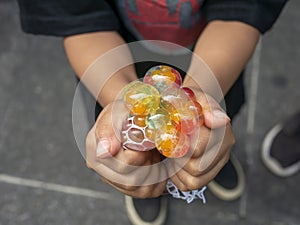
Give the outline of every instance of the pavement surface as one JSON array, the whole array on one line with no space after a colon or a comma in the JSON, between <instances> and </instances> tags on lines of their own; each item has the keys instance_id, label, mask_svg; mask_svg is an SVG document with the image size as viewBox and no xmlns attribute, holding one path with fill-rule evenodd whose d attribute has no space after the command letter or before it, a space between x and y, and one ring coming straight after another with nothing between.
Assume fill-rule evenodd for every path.
<instances>
[{"instance_id":1,"label":"pavement surface","mask_svg":"<svg viewBox=\"0 0 300 225\"><path fill-rule=\"evenodd\" d=\"M0 113L0 225L61 225L130 224L124 207L122 195L105 184L92 172L85 167L85 163L76 145L72 130L71 110L75 87L74 77L64 53L61 39L50 37L28 35L21 32L18 16L18 9L15 2L10 0L0 0ZM195 224L212 225L219 224L230 225L234 224L257 225L300 225L300 174L284 179L272 175L263 165L260 158L260 148L264 136L271 127L300 109L300 76L299 72L300 52L300 12L300 1L291 0L285 8L280 18L272 30L264 36L248 68L246 77L247 103L233 123L236 132L237 142L234 150L242 162L247 172L247 191L241 199L231 202L224 202L216 198L208 190L206 193L207 201L205 205L198 201L188 205L184 202L170 198L170 212L167 224Z\"/></svg>"}]
</instances>

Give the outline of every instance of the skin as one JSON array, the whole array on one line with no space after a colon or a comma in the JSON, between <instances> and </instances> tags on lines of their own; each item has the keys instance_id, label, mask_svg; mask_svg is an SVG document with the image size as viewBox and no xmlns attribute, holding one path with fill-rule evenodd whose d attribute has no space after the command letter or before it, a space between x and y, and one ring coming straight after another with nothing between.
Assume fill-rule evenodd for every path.
<instances>
[{"instance_id":1,"label":"skin","mask_svg":"<svg viewBox=\"0 0 300 225\"><path fill-rule=\"evenodd\" d=\"M86 165L95 171L106 182L125 194L141 198L156 197L162 194L165 188L166 180L148 185L132 185L137 178L142 179L147 183L147 179L159 178L167 173L172 175L172 170L181 164L181 159L174 159L168 167L160 166L159 171L143 170L142 175L139 169L133 168L129 165L141 166L155 164L161 160L161 156L155 151L144 152L130 151L121 149L119 139L114 135L111 118L112 103L121 88L132 81L137 79L133 65L130 65L112 75L99 94L94 84L98 78L90 78L85 84L98 101L104 108L86 139L87 152ZM230 151L235 142L234 135L228 118L221 108L218 103L221 99L220 95L216 93L215 88L210 81L204 77L196 75L198 70L196 59L192 61L183 85L193 89L199 103L203 106L205 121L204 125L201 129L201 135L190 158L184 166L170 178L181 191L197 189L209 183L216 175L229 159ZM202 58L214 73L219 84L222 92L225 95L237 78L251 57L259 38L259 31L245 23L230 21L214 21L209 23L198 39L195 47L194 54ZM64 41L65 49L69 60L77 75L81 78L87 68L95 59L116 47L125 43L118 33L113 32L97 32L66 37ZM108 144L102 154L97 156L97 148L104 146L98 143L105 140ZM117 176L128 180L128 184L121 184L110 179ZM131 59L130 53L124 53L129 63ZM121 54L120 59L116 57L114 64L123 58ZM113 159L120 160L118 164L113 163ZM199 83L206 84L200 88ZM214 114L217 110L218 114Z\"/></svg>"}]
</instances>

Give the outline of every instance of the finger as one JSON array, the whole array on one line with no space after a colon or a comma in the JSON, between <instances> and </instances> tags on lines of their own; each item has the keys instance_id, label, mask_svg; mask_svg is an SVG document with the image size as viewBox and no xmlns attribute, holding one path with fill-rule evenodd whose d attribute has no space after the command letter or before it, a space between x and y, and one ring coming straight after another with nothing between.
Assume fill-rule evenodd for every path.
<instances>
[{"instance_id":1,"label":"finger","mask_svg":"<svg viewBox=\"0 0 300 225\"><path fill-rule=\"evenodd\" d=\"M230 153L230 150L234 144L235 141L232 130L230 125L227 125L225 131L221 128L212 130L212 137L208 144L206 149L201 152L205 153L198 157L194 157L190 158L188 162L184 164L185 165L181 168L194 176L199 176L205 173L217 164L217 162L221 160L225 155ZM180 167L180 161L174 161Z\"/></svg>"},{"instance_id":2,"label":"finger","mask_svg":"<svg viewBox=\"0 0 300 225\"><path fill-rule=\"evenodd\" d=\"M224 126L230 122L230 119L226 113L219 104L219 103L215 101L212 97L202 92L199 92L197 96L197 101L202 105L204 117L204 122L207 127L212 129L217 128Z\"/></svg>"},{"instance_id":3,"label":"finger","mask_svg":"<svg viewBox=\"0 0 300 225\"><path fill-rule=\"evenodd\" d=\"M122 126L122 121L124 121L127 115L127 111L124 107L124 105L120 102L117 101L111 104L106 107L103 110L100 114L95 124L95 132L97 143L97 157L101 158L105 158L116 155L121 149L120 135L120 131Z\"/></svg>"},{"instance_id":4,"label":"finger","mask_svg":"<svg viewBox=\"0 0 300 225\"><path fill-rule=\"evenodd\" d=\"M96 155L95 150L97 145L96 141L95 132L95 125L89 132L86 139L86 164L88 168L92 169L94 163L96 158Z\"/></svg>"},{"instance_id":5,"label":"finger","mask_svg":"<svg viewBox=\"0 0 300 225\"><path fill-rule=\"evenodd\" d=\"M160 162L161 156L158 151L154 150L148 151L141 151L127 150L123 150L121 151L114 157L118 160L124 162L124 164L135 166L141 166L147 164L154 164Z\"/></svg>"},{"instance_id":6,"label":"finger","mask_svg":"<svg viewBox=\"0 0 300 225\"><path fill-rule=\"evenodd\" d=\"M195 177L200 176L206 173L218 164L218 162L222 160L229 152L230 148L226 149L219 150L219 146L216 144L213 148L208 151L203 157L199 158L192 158L187 164L186 163L182 169L183 170Z\"/></svg>"},{"instance_id":7,"label":"finger","mask_svg":"<svg viewBox=\"0 0 300 225\"><path fill-rule=\"evenodd\" d=\"M120 187L119 184L116 184L109 181L106 182L121 192L127 195L137 198L142 198L140 199L149 198L153 198L161 196L165 189L166 183L165 181L156 184L144 186L137 187L134 189L130 190L125 187Z\"/></svg>"},{"instance_id":8,"label":"finger","mask_svg":"<svg viewBox=\"0 0 300 225\"><path fill-rule=\"evenodd\" d=\"M211 111L204 111L204 115L205 123L206 126L212 129L218 128L224 126L230 122L230 118L227 115L223 110L219 108L220 109L214 109Z\"/></svg>"},{"instance_id":9,"label":"finger","mask_svg":"<svg viewBox=\"0 0 300 225\"><path fill-rule=\"evenodd\" d=\"M141 152L130 150L122 150L114 157L102 159L97 159L98 162L106 166L111 168L114 171L121 174L128 174L135 170L139 170L144 172L146 176L149 172L149 171L145 169L148 167L145 167L157 162L159 160L153 160L152 157L153 157L150 152Z\"/></svg>"},{"instance_id":10,"label":"finger","mask_svg":"<svg viewBox=\"0 0 300 225\"><path fill-rule=\"evenodd\" d=\"M210 170L206 173L200 176L196 177L193 176L188 173L184 170L180 170L175 176L177 176L177 178L176 179L172 178L172 180L177 187L177 183L178 184L178 188L182 191L186 191L195 190L201 188L206 185L211 181L214 179L214 178L219 172L227 162L229 159L229 155L227 156L223 158L223 159L219 161L214 168Z\"/></svg>"},{"instance_id":11,"label":"finger","mask_svg":"<svg viewBox=\"0 0 300 225\"><path fill-rule=\"evenodd\" d=\"M185 156L180 158L176 158L172 160L176 165L177 168L180 169L189 164L190 160L200 158L207 150L208 149L212 148L212 146L217 142L221 142L214 139L217 139L215 138L214 137L217 130L218 129L212 130L204 126L202 126L197 133L197 137L193 137L195 138L191 141L191 144L190 148L188 152Z\"/></svg>"},{"instance_id":12,"label":"finger","mask_svg":"<svg viewBox=\"0 0 300 225\"><path fill-rule=\"evenodd\" d=\"M108 182L111 184L112 184L119 189L130 191L132 192L142 188L143 187L148 187L159 184L160 189L159 193L160 193L164 190L166 185L166 181L167 177L165 175L162 180L161 178L163 178L159 175L160 173L158 172L152 172L148 174L148 175L140 179L138 178L141 177L134 172L133 174L127 175L128 178L132 177L139 180L137 181L139 182L131 183L121 183L117 181L113 181L109 180Z\"/></svg>"},{"instance_id":13,"label":"finger","mask_svg":"<svg viewBox=\"0 0 300 225\"><path fill-rule=\"evenodd\" d=\"M187 154L188 157L194 158L198 158L202 156L205 152L208 149L212 148L215 144L216 143L222 142L224 138L226 127L222 127L217 129L212 129L205 127L207 126L204 126L200 127L198 132L195 133L195 136L191 140L191 144L189 152L193 153L190 155ZM180 162L181 159L176 160Z\"/></svg>"},{"instance_id":14,"label":"finger","mask_svg":"<svg viewBox=\"0 0 300 225\"><path fill-rule=\"evenodd\" d=\"M139 173L140 173L140 170L134 171L131 173L126 175L127 181L131 180L131 178L137 179L135 180L139 182L131 183L122 183L118 181L116 181L106 180L106 182L110 184L119 190L126 194L141 198L146 197L152 197L160 195L165 189L167 176L166 169L163 165L164 164L159 164L162 166L160 167L156 166L156 167L151 168L151 173L145 176L141 177ZM149 193L142 191L150 187L152 187L157 190L154 190L148 191Z\"/></svg>"},{"instance_id":15,"label":"finger","mask_svg":"<svg viewBox=\"0 0 300 225\"><path fill-rule=\"evenodd\" d=\"M95 172L107 180L111 182L117 183L121 185L123 185L128 188L131 186L139 186L143 185L144 181L148 175L151 171L148 167L142 167L138 169L134 170L134 172L128 174L120 173L117 172L112 169L104 164L99 163L93 165L92 168Z\"/></svg>"},{"instance_id":16,"label":"finger","mask_svg":"<svg viewBox=\"0 0 300 225\"><path fill-rule=\"evenodd\" d=\"M174 185L180 190L187 190L187 189L186 185L182 182L176 174L170 177L170 178Z\"/></svg>"},{"instance_id":17,"label":"finger","mask_svg":"<svg viewBox=\"0 0 300 225\"><path fill-rule=\"evenodd\" d=\"M201 126L199 129L199 131L195 133L195 137L192 138L195 138L191 141L191 145L190 150L192 153L191 158L199 158L209 146L208 146L210 138L212 134L212 130L208 128L205 126Z\"/></svg>"},{"instance_id":18,"label":"finger","mask_svg":"<svg viewBox=\"0 0 300 225\"><path fill-rule=\"evenodd\" d=\"M175 164L173 165L175 169L179 172L180 171L185 171L185 174L189 174L190 176L197 177L201 176L207 173L215 167L224 157L226 158L229 153L230 148L228 149L223 149L219 154L215 154L215 152L219 147L220 146L216 145L202 157L198 158L192 158L184 165L183 166L178 163L178 161L176 161L176 166Z\"/></svg>"},{"instance_id":19,"label":"finger","mask_svg":"<svg viewBox=\"0 0 300 225\"><path fill-rule=\"evenodd\" d=\"M135 170L139 171L140 176L137 176L141 181L146 178L151 169L149 166L160 162L161 156L157 151L139 152L138 151L124 150L122 149L116 156L107 158L102 158L96 157L95 147L96 145L96 139L94 133L95 127L89 132L87 137L86 146L87 146L86 150L87 152L86 163L88 167L94 170L99 174L108 178L108 179L112 179L116 178L114 174L116 173L121 174L127 174ZM108 167L104 169L101 169L101 165L102 166ZM132 181L132 183L138 183L133 181ZM159 170L157 174L160 174Z\"/></svg>"},{"instance_id":20,"label":"finger","mask_svg":"<svg viewBox=\"0 0 300 225\"><path fill-rule=\"evenodd\" d=\"M147 160L141 165L135 166L137 165L130 165L126 164L120 160L115 159L120 155L118 154L117 156L105 159L101 159L100 163L95 162L93 165L93 169L99 174L103 176L109 180L119 184L123 184L126 186L140 186L140 185L156 183L165 179L166 179L167 175L165 167L163 163L159 163L160 161L160 156L158 152L156 154L149 152L148 155L150 157L146 157ZM146 153L144 152L135 152L138 153Z\"/></svg>"}]
</instances>

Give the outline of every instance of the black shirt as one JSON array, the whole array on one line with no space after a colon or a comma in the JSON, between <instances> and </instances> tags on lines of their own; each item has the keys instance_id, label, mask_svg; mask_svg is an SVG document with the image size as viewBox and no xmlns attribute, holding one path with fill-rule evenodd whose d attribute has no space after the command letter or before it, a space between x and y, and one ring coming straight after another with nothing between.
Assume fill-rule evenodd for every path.
<instances>
[{"instance_id":1,"label":"black shirt","mask_svg":"<svg viewBox=\"0 0 300 225\"><path fill-rule=\"evenodd\" d=\"M37 34L59 36L63 37L77 34L100 31L105 31L118 30L125 40L133 40L140 39L148 35L145 31L154 29L157 35L160 27L155 27L159 18L154 18L160 15L170 15L170 18L164 18L165 24L171 32L176 32L170 35L170 39L175 34L181 35L177 40L180 40L182 36L186 36L194 35L192 39L186 40L185 44L189 45L189 41L195 41L195 37L201 32L203 19L206 23L214 20L237 21L243 22L252 26L264 33L271 28L279 15L287 0L189 0L127 0L116 0L114 1L94 0L18 0L20 11L20 18L23 31L28 33ZM226 96L227 108L227 112L231 118L237 113L244 100L242 78L240 77ZM167 12L158 12L152 16L150 9L162 6ZM142 11L147 15L143 17L138 17ZM171 26L179 27L179 32ZM183 35L180 34L180 29L183 29ZM148 4L146 8L140 4ZM131 18L126 18L129 14ZM152 19L147 22L147 18Z\"/></svg>"},{"instance_id":2,"label":"black shirt","mask_svg":"<svg viewBox=\"0 0 300 225\"><path fill-rule=\"evenodd\" d=\"M188 9L188 4L194 6L190 10L194 17L199 19L199 13L192 10L200 10L200 16L207 22L214 20L237 21L246 23L254 27L263 33L270 29L276 20L287 0L194 0L190 0L189 3L182 3L188 1L178 0L148 0L144 1L138 0L117 0L113 1L97 0L76 0L72 1L68 0L18 0L20 11L21 24L24 31L29 33L58 36L66 36L83 33L99 31L122 30L132 34L138 39L141 39L127 26L128 22L124 21L124 15L120 10L120 6L127 7L127 12L133 12L143 4L153 4L149 2L155 2L158 7L165 5L171 15L175 13L183 14L187 11L180 11L179 5ZM185 21L180 21L183 15L178 15L179 21L184 26L192 26ZM141 21L134 18L135 25ZM199 7L194 7L197 3ZM144 20L144 25L148 24ZM169 25L173 22L169 20ZM153 10L149 8L148 12ZM199 25L197 28L201 29ZM155 18L156 14L152 17Z\"/></svg>"}]
</instances>

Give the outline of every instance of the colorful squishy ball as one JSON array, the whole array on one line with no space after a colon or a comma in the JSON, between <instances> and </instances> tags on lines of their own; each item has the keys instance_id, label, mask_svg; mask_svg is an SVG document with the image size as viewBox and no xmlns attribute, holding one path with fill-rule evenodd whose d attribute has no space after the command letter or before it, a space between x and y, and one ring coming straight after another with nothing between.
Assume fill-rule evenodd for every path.
<instances>
[{"instance_id":1,"label":"colorful squishy ball","mask_svg":"<svg viewBox=\"0 0 300 225\"><path fill-rule=\"evenodd\" d=\"M123 95L123 101L129 112L128 119L124 121L121 133L122 139L122 144L124 149L128 149L140 151L148 151L156 148L160 153L166 157L173 158L183 157L188 151L191 145L191 141L192 137L195 133L197 127L203 124L203 118L202 107L197 101L195 96L192 90L185 87L181 87L181 76L176 70L168 66L157 66L150 69L142 81L135 81L129 84L124 88Z\"/></svg>"},{"instance_id":2,"label":"colorful squishy ball","mask_svg":"<svg viewBox=\"0 0 300 225\"><path fill-rule=\"evenodd\" d=\"M171 158L179 158L185 156L188 151L190 147L190 139L188 135L180 132L179 130L171 125L170 125L157 132L155 143L157 149L160 153L166 157Z\"/></svg>"},{"instance_id":3,"label":"colorful squishy ball","mask_svg":"<svg viewBox=\"0 0 300 225\"><path fill-rule=\"evenodd\" d=\"M180 87L182 83L182 79L180 73L172 67L164 65L161 65L153 67L147 71L145 76L144 77L143 82L152 85L157 88L158 91L161 92L165 89L174 84Z\"/></svg>"},{"instance_id":4,"label":"colorful squishy ball","mask_svg":"<svg viewBox=\"0 0 300 225\"><path fill-rule=\"evenodd\" d=\"M127 108L129 109L131 114L136 115L146 115L152 112L155 112L159 107L160 99L160 95L158 91L155 87L140 81L135 81L130 83L130 84L126 86L123 92L123 99Z\"/></svg>"}]
</instances>

